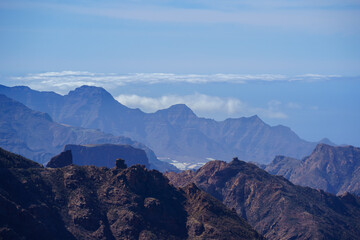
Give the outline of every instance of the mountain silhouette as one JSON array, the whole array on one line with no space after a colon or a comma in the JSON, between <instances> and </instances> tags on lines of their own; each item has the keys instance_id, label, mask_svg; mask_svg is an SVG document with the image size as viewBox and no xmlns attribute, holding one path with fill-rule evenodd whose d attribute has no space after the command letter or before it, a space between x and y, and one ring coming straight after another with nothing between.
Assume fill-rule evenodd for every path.
<instances>
[{"instance_id":1,"label":"mountain silhouette","mask_svg":"<svg viewBox=\"0 0 360 240\"><path fill-rule=\"evenodd\" d=\"M207 158L220 159L229 159L236 155L247 161L254 161L262 163L269 163L278 155L283 155L299 159L310 154L315 147L317 143L302 140L289 128L281 125L272 127L265 123L257 116L226 119L222 121L217 121L196 116L190 108L183 104L179 104L153 113L145 113L138 109L131 109L116 101L107 91L102 88L90 86L83 86L71 91L66 95L62 96L52 92L39 92L26 87L8 87L0 85L0 92L23 103L32 109L48 113L55 121L73 126L96 129L119 136L125 136L140 142L151 148L160 157L165 157L187 162L204 162Z\"/></svg>"}]
</instances>

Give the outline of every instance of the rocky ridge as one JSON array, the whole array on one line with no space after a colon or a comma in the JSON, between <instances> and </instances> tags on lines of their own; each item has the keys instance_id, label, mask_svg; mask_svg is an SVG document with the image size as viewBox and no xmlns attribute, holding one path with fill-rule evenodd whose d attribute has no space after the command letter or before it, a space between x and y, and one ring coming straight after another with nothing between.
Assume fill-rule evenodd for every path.
<instances>
[{"instance_id":1,"label":"rocky ridge","mask_svg":"<svg viewBox=\"0 0 360 240\"><path fill-rule=\"evenodd\" d=\"M193 111L184 104L180 104L152 113L145 113L137 109L128 108L117 101L103 88L88 86L83 86L71 91L66 95L62 96L52 92L39 92L26 87L8 87L0 85L0 92L21 102L31 108L39 111L48 113L56 121L74 126L88 128L99 129L104 132L129 137L144 144L154 150L157 156L166 157L184 162L204 162L207 158L220 159L229 159L234 156L238 156L242 159L249 161L255 161L268 164L276 155L283 155L297 158L301 158L311 153L317 144L300 139L290 128L281 125L272 127L265 123L257 116L228 119L219 122L211 119L201 118L195 115Z\"/></svg>"},{"instance_id":2,"label":"rocky ridge","mask_svg":"<svg viewBox=\"0 0 360 240\"><path fill-rule=\"evenodd\" d=\"M338 197L323 191L295 185L281 176L274 176L252 164L235 159L231 162L211 161L195 172L189 171L178 173L166 173L166 175L175 186L181 187L193 182L201 189L223 202L227 207L235 209L237 213L268 239L356 239L360 233L360 199L348 193Z\"/></svg>"},{"instance_id":3,"label":"rocky ridge","mask_svg":"<svg viewBox=\"0 0 360 240\"><path fill-rule=\"evenodd\" d=\"M136 165L128 168L118 160L115 168L110 169L103 167L70 165L62 168L44 168L28 160L7 152L4 158L0 157L0 164L7 168L0 168L0 239L7 239L176 239L264 239L234 212L228 209L220 202L191 184L181 189L174 188L162 174L155 170L147 171L144 166ZM18 165L19 160L25 165Z\"/></svg>"}]
</instances>

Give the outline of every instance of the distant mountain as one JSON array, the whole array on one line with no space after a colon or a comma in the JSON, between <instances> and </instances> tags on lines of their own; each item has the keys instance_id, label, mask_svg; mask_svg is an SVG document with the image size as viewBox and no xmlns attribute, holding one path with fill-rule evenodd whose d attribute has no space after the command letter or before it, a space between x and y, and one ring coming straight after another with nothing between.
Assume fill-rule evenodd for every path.
<instances>
[{"instance_id":1,"label":"distant mountain","mask_svg":"<svg viewBox=\"0 0 360 240\"><path fill-rule=\"evenodd\" d=\"M338 197L323 191L295 185L280 176L274 176L259 168L255 165L234 159L231 163L220 161L211 161L195 172L191 171L186 171L179 173L166 173L166 175L175 186L181 187L194 182L198 187L221 201L230 208L234 208L238 214L242 217L267 239L357 239L360 234L360 198L348 193Z\"/></svg>"},{"instance_id":2,"label":"distant mountain","mask_svg":"<svg viewBox=\"0 0 360 240\"><path fill-rule=\"evenodd\" d=\"M4 95L0 94L0 147L25 156L39 163L46 163L53 156L61 152L65 145L70 144L102 144L106 143L121 144L125 144L145 150L152 167L163 171L177 169L169 164L159 161L151 150L145 146L126 137L116 137L110 134L106 134L98 130L87 129L76 127L72 127L54 122L48 114L35 111L16 101L11 99Z\"/></svg>"},{"instance_id":3,"label":"distant mountain","mask_svg":"<svg viewBox=\"0 0 360 240\"><path fill-rule=\"evenodd\" d=\"M234 212L228 209L220 202L191 184L182 189L176 189L168 183L168 179L156 170L149 171L139 165L128 168L100 168L93 166L80 166L72 165L61 168L44 168L26 159L19 160L19 156L9 153L5 153L5 160L0 149L0 166L8 166L0 169L0 239L95 239L188 239L244 239L254 240L263 238L247 223ZM23 166L17 163L23 161Z\"/></svg>"},{"instance_id":4,"label":"distant mountain","mask_svg":"<svg viewBox=\"0 0 360 240\"><path fill-rule=\"evenodd\" d=\"M21 102L31 108L39 111L49 113L55 121L79 127L92 128L117 135L126 136L143 143L153 149L159 157L175 159L179 161L202 162L208 158L217 159L231 159L234 155L248 161L255 161L268 164L276 155L284 155L296 158L301 158L310 154L317 143L308 142L301 139L289 128L281 125L272 127L263 122L258 116L229 119L220 122L209 119L197 117L186 105L180 104L172 106L168 109L160 110L154 113L145 113L137 109L128 108L118 102L107 92L102 88L86 86L78 88L64 96L51 92L38 92L26 87L8 87L0 85L0 92Z\"/></svg>"},{"instance_id":5,"label":"distant mountain","mask_svg":"<svg viewBox=\"0 0 360 240\"><path fill-rule=\"evenodd\" d=\"M282 175L295 184L317 188L336 194L342 194L345 192L351 192L360 196L360 149L352 146L340 146L336 147L325 144L318 144L310 156L306 157L300 161L285 157L282 157L282 161L275 160L265 168L267 172L276 175Z\"/></svg>"}]
</instances>

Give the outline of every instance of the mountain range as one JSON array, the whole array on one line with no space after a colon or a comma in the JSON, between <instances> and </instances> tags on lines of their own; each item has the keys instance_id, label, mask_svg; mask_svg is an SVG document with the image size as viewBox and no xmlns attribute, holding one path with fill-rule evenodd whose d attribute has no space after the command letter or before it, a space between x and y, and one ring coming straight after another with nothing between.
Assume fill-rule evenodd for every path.
<instances>
[{"instance_id":1,"label":"mountain range","mask_svg":"<svg viewBox=\"0 0 360 240\"><path fill-rule=\"evenodd\" d=\"M246 222L233 211L229 210L219 201L202 191L192 183L181 189L177 189L170 185L168 179L156 170L146 170L143 166L137 165L128 168L123 164L116 163L116 168L100 168L93 166L80 166L72 165L61 168L45 168L38 164L22 157L0 149L0 239L95 239L125 239L132 240L139 239L143 240L168 239L235 239L246 240L265 239Z\"/></svg>"},{"instance_id":2,"label":"mountain range","mask_svg":"<svg viewBox=\"0 0 360 240\"><path fill-rule=\"evenodd\" d=\"M272 127L265 123L257 116L228 119L221 121L217 121L196 116L192 110L183 104L174 105L167 109L160 110L154 113L145 113L138 109L131 109L118 102L103 88L88 86L79 87L63 96L52 92L39 92L26 87L7 87L0 84L0 92L24 104L30 108L38 111L47 113L57 122L83 128L99 129L104 132L119 136L126 136L144 144L153 150L157 156L185 162L205 162L209 159L230 159L235 156L247 161L254 161L262 163L268 163L278 155L283 155L295 158L301 158L310 154L317 144L300 139L290 128L280 125Z\"/></svg>"},{"instance_id":3,"label":"mountain range","mask_svg":"<svg viewBox=\"0 0 360 240\"><path fill-rule=\"evenodd\" d=\"M222 161L213 161L209 162L195 172L190 170L177 173L165 173L171 183L178 187L182 187L194 182L198 187L221 201L229 208L234 210L267 239L273 240L282 239L357 239L360 234L360 198L349 193L338 196L322 191L295 185L281 176L273 176L255 165L241 161L236 158L229 163Z\"/></svg>"},{"instance_id":4,"label":"mountain range","mask_svg":"<svg viewBox=\"0 0 360 240\"><path fill-rule=\"evenodd\" d=\"M158 160L153 152L149 148L142 144L134 141L129 138L104 133L98 130L88 129L61 124L54 122L48 114L32 110L20 103L4 95L0 94L0 147L24 156L40 163L46 163L52 157L62 151L65 145L70 144L104 144L106 143L130 145L136 148L144 149L152 168L158 169L162 171L171 170L177 170L174 166Z\"/></svg>"},{"instance_id":5,"label":"mountain range","mask_svg":"<svg viewBox=\"0 0 360 240\"><path fill-rule=\"evenodd\" d=\"M346 192L350 192L355 194L360 195L360 148L349 146L332 146L324 144L319 144L310 155L300 160L282 156L277 156L272 162L272 163L266 166L265 170L274 175L281 175L288 179L295 184L321 189L328 192L336 194L342 194Z\"/></svg>"}]
</instances>

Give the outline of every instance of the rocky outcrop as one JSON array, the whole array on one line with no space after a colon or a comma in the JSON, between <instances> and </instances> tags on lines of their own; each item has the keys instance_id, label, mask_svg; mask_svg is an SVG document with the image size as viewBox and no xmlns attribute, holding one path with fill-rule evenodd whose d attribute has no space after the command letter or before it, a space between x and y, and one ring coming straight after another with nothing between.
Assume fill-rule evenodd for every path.
<instances>
[{"instance_id":1,"label":"rocky outcrop","mask_svg":"<svg viewBox=\"0 0 360 240\"><path fill-rule=\"evenodd\" d=\"M66 150L68 151L64 151L58 155L57 155L52 158L51 159L46 166L46 167L55 168L59 168L67 166L72 164L73 162L71 150Z\"/></svg>"},{"instance_id":2,"label":"rocky outcrop","mask_svg":"<svg viewBox=\"0 0 360 240\"><path fill-rule=\"evenodd\" d=\"M177 189L168 183L168 179L156 170L146 170L143 166L137 165L125 169L124 161L118 160L117 167L110 169L103 167L70 165L62 168L0 168L0 239L150 239L264 239L234 212L226 208L222 203L199 189L194 185L187 186L183 189ZM13 162L10 157L6 162ZM24 163L29 160L21 159Z\"/></svg>"},{"instance_id":3,"label":"rocky outcrop","mask_svg":"<svg viewBox=\"0 0 360 240\"><path fill-rule=\"evenodd\" d=\"M357 239L360 233L360 199L350 194L340 197L322 191L295 185L281 176L274 176L252 164L235 159L231 162L211 161L195 172L188 171L179 173L166 173L166 175L175 186L182 187L194 182L198 187L220 200L231 209L235 209L237 213L268 239Z\"/></svg>"}]
</instances>

